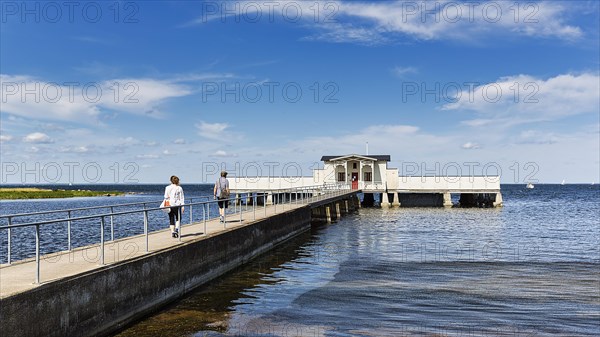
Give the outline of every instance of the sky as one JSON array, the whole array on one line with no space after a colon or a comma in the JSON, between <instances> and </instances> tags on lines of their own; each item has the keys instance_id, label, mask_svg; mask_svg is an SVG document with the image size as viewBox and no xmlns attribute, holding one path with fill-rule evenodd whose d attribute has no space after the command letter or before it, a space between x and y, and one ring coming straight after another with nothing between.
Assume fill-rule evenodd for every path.
<instances>
[{"instance_id":1,"label":"sky","mask_svg":"<svg viewBox=\"0 0 600 337\"><path fill-rule=\"evenodd\" d=\"M183 183L213 182L216 172L226 168L234 176L311 176L322 155L368 154L391 155L389 167L398 168L401 175L501 175L502 183L598 183L600 179L600 7L597 1L324 1L109 1L1 2L0 57L0 142L1 184L62 183L167 183L170 175L178 175Z\"/></svg>"}]
</instances>

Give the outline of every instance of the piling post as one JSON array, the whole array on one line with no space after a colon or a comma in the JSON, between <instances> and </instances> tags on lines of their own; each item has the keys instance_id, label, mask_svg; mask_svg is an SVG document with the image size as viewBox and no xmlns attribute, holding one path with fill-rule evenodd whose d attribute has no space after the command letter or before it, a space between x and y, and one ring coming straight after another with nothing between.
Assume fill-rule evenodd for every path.
<instances>
[{"instance_id":1,"label":"piling post","mask_svg":"<svg viewBox=\"0 0 600 337\"><path fill-rule=\"evenodd\" d=\"M502 194L499 192L497 192L495 196L495 201L494 199L493 206L496 207L502 207L503 205L503 201Z\"/></svg>"},{"instance_id":2,"label":"piling post","mask_svg":"<svg viewBox=\"0 0 600 337\"><path fill-rule=\"evenodd\" d=\"M443 193L443 206L446 207L452 207L453 205L451 199L451 193L447 192L445 193Z\"/></svg>"},{"instance_id":3,"label":"piling post","mask_svg":"<svg viewBox=\"0 0 600 337\"><path fill-rule=\"evenodd\" d=\"M394 199L392 203L392 206L396 207L400 207L401 205L399 198L399 192L394 192L393 197Z\"/></svg>"},{"instance_id":4,"label":"piling post","mask_svg":"<svg viewBox=\"0 0 600 337\"><path fill-rule=\"evenodd\" d=\"M381 207L391 207L391 203L390 205L388 194L387 191L382 193L381 203Z\"/></svg>"}]
</instances>

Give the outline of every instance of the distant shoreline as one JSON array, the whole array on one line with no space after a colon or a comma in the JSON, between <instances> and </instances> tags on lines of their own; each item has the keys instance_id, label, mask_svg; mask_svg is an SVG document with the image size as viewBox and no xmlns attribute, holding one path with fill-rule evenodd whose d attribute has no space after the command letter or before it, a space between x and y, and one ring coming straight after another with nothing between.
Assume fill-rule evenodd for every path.
<instances>
[{"instance_id":1,"label":"distant shoreline","mask_svg":"<svg viewBox=\"0 0 600 337\"><path fill-rule=\"evenodd\" d=\"M116 191L101 191L83 190L79 189L75 190L61 189L48 189L40 188L27 187L23 188L0 188L0 200L38 199L61 198L85 197L108 196L117 196L124 195L124 192Z\"/></svg>"}]
</instances>

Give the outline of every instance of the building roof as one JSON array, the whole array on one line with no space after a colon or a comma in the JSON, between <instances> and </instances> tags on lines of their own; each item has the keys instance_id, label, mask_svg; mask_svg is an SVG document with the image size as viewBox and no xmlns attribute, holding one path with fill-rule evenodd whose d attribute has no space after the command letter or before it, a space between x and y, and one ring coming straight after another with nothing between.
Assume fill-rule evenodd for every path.
<instances>
[{"instance_id":1,"label":"building roof","mask_svg":"<svg viewBox=\"0 0 600 337\"><path fill-rule=\"evenodd\" d=\"M369 160L380 161L384 161L388 162L392 160L390 155L364 155L350 154L352 155L330 156L322 156L321 161L326 162L328 161L341 160L352 158L356 158Z\"/></svg>"}]
</instances>

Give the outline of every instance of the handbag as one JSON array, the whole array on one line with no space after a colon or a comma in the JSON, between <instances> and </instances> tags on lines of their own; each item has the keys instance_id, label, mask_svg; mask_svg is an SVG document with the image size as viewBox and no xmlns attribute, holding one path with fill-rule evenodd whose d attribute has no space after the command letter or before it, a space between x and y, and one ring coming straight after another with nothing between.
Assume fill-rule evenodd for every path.
<instances>
[{"instance_id":1,"label":"handbag","mask_svg":"<svg viewBox=\"0 0 600 337\"><path fill-rule=\"evenodd\" d=\"M171 202L167 199L164 199L160 205L161 208L163 212L168 213L171 211L169 207L171 206L170 203Z\"/></svg>"},{"instance_id":2,"label":"handbag","mask_svg":"<svg viewBox=\"0 0 600 337\"><path fill-rule=\"evenodd\" d=\"M226 184L224 189L222 183L221 185L221 181L219 178L218 182L220 191L220 193L218 196L218 198L223 199L228 199L230 195L230 194L226 189L227 185Z\"/></svg>"}]
</instances>

